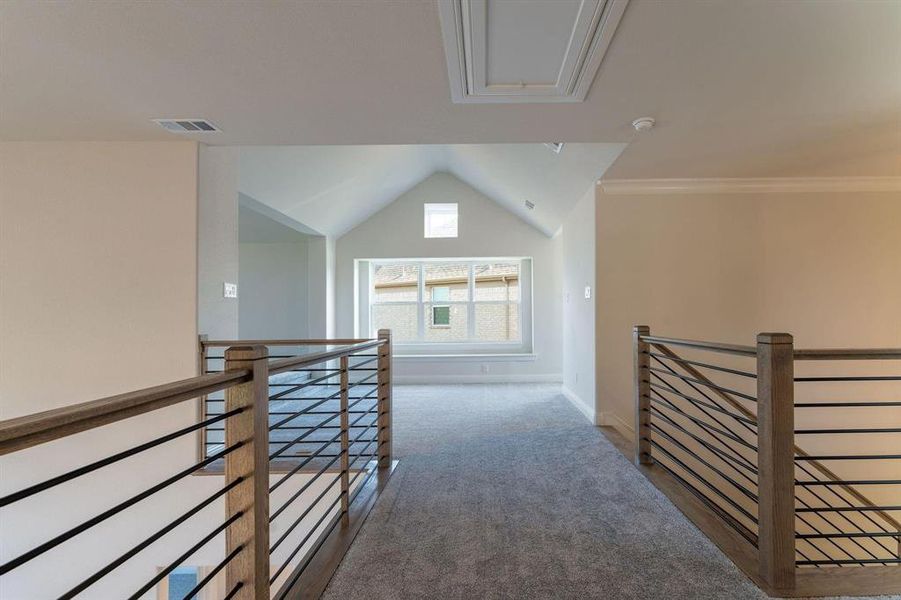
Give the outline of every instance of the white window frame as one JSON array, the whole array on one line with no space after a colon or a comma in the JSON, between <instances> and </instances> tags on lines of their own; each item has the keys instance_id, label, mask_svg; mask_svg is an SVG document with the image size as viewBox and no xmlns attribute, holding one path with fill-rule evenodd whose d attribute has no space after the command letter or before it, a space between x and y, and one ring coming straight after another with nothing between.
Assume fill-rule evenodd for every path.
<instances>
[{"instance_id":1,"label":"white window frame","mask_svg":"<svg viewBox=\"0 0 901 600\"><path fill-rule=\"evenodd\" d=\"M424 218L424 238L429 239L442 239L455 238L459 237L459 214L458 203L424 203L424 208L423 212ZM444 214L448 215L453 214L456 219L455 229L452 235L431 234L431 227L430 216Z\"/></svg>"},{"instance_id":2,"label":"white window frame","mask_svg":"<svg viewBox=\"0 0 901 600\"><path fill-rule=\"evenodd\" d=\"M430 306L429 325L431 328L442 329L451 329L451 323L443 324L439 324L435 322L435 308L447 308L449 311L451 307L449 294L450 290L449 286L433 286L431 289L431 296L429 299ZM448 298L445 300L436 300L434 291L439 288L448 289Z\"/></svg>"},{"instance_id":3,"label":"white window frame","mask_svg":"<svg viewBox=\"0 0 901 600\"><path fill-rule=\"evenodd\" d=\"M376 264L395 264L400 262L419 263L419 274L416 300L385 302L377 304L417 305L417 339L413 341L394 341L398 354L409 355L506 354L531 354L533 347L533 326L532 259L527 257L447 258L355 259L355 285L357 296L355 315L356 335L363 337L371 337L375 335L372 313L374 296L373 269ZM475 305L480 304L509 304L512 300L475 300L475 281L474 266L488 262L519 262L519 324L520 340L507 342L499 341L475 341ZM425 265L443 262L469 265L468 284L469 295L467 300L442 301L441 306L467 305L468 340L464 342L438 342L425 340L425 328L431 324L431 317L425 313L427 304L425 286Z\"/></svg>"}]
</instances>

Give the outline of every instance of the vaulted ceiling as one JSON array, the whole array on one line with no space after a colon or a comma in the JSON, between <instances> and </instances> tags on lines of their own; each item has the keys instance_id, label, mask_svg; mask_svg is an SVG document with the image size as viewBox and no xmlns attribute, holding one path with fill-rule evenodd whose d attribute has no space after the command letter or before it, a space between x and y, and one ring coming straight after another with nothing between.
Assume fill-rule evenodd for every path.
<instances>
[{"instance_id":1,"label":"vaulted ceiling","mask_svg":"<svg viewBox=\"0 0 901 600\"><path fill-rule=\"evenodd\" d=\"M238 242L243 243L295 243L302 242L310 238L310 236L245 206L240 206L238 217Z\"/></svg>"},{"instance_id":2,"label":"vaulted ceiling","mask_svg":"<svg viewBox=\"0 0 901 600\"><path fill-rule=\"evenodd\" d=\"M453 174L548 235L554 234L571 208L595 183L623 150L623 144L566 144L559 155L543 144L487 144L473 145L246 147L240 150L239 191L253 199L325 235L341 235L366 219L433 173L444 171ZM534 204L533 210L525 206L526 200Z\"/></svg>"},{"instance_id":3,"label":"vaulted ceiling","mask_svg":"<svg viewBox=\"0 0 901 600\"><path fill-rule=\"evenodd\" d=\"M357 0L267 3L243 2L44 2L5 0L0 5L0 138L11 140L164 140L176 137L149 121L157 117L204 117L224 131L192 137L212 144L257 145L566 142L632 142L606 175L612 178L901 175L901 2L704 0L629 2L584 102L549 104L459 104L452 101L437 0ZM646 114L657 118L657 128L637 138L630 121ZM502 55L529 61L528 52ZM511 66L529 74L531 64ZM535 0L553 7L555 0Z\"/></svg>"}]
</instances>

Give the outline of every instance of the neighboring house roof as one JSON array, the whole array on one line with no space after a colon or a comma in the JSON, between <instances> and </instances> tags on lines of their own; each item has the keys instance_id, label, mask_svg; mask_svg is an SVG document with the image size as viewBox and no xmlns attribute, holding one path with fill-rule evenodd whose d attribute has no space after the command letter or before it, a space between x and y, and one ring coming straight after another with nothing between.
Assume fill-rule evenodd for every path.
<instances>
[{"instance_id":1,"label":"neighboring house roof","mask_svg":"<svg viewBox=\"0 0 901 600\"><path fill-rule=\"evenodd\" d=\"M418 283L419 263L412 263L400 262L396 263L385 263L376 265L375 287L391 287L408 284L413 285ZM477 280L485 280L505 278L518 280L519 268L516 263L487 263L474 265L474 275ZM457 263L442 263L429 263L428 281L447 283L458 280L465 281L468 277L468 270Z\"/></svg>"}]
</instances>

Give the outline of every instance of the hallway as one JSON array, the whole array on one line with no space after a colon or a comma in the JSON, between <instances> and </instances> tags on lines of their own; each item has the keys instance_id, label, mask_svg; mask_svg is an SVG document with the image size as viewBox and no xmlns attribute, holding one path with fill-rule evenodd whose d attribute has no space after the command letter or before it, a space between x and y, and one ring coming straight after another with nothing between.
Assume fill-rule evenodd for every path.
<instances>
[{"instance_id":1,"label":"hallway","mask_svg":"<svg viewBox=\"0 0 901 600\"><path fill-rule=\"evenodd\" d=\"M766 597L608 442L560 393L557 385L495 384L443 386L395 386L395 449L400 465L322 597L329 599L488 598L630 598L741 599Z\"/></svg>"}]
</instances>

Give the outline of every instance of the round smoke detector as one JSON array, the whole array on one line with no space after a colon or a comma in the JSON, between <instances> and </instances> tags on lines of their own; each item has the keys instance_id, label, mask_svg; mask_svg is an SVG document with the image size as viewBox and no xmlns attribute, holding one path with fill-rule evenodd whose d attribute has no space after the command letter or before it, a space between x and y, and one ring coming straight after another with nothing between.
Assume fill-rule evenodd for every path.
<instances>
[{"instance_id":1,"label":"round smoke detector","mask_svg":"<svg viewBox=\"0 0 901 600\"><path fill-rule=\"evenodd\" d=\"M649 130L653 128L655 124L655 119L651 117L642 117L635 119L632 123L633 128L638 132L644 132Z\"/></svg>"}]
</instances>

